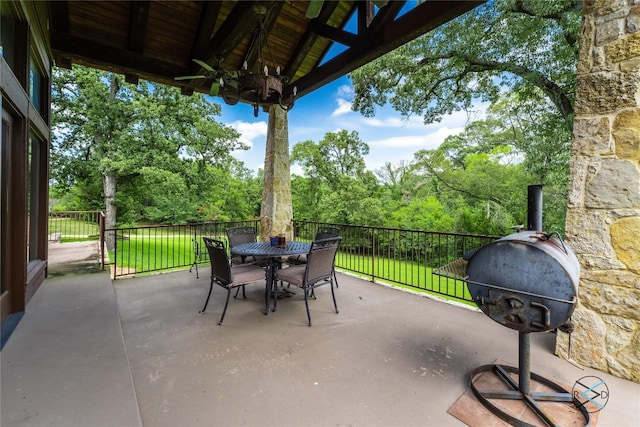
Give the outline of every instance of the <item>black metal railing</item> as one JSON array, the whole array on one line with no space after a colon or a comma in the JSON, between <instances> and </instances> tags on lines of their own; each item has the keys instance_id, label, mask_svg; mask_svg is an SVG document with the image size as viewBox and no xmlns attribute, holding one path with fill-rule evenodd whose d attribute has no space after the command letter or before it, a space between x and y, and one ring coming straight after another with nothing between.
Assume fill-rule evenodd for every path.
<instances>
[{"instance_id":1,"label":"black metal railing","mask_svg":"<svg viewBox=\"0 0 640 427\"><path fill-rule=\"evenodd\" d=\"M413 230L340 224L332 224L295 220L294 225L295 239L311 241L318 228L325 225L340 227L342 239L339 252L336 258L336 268L357 274L374 282L384 282L417 290L424 291L463 301L472 301L464 281L433 274L433 270L459 259L466 253L496 240L497 236L434 232L419 230Z\"/></svg>"},{"instance_id":2,"label":"black metal railing","mask_svg":"<svg viewBox=\"0 0 640 427\"><path fill-rule=\"evenodd\" d=\"M236 221L220 222L216 221L177 225L163 225L106 229L104 233L113 235L114 247L109 248L109 256L112 261L111 270L111 275L113 279L124 276L190 267L203 263L208 263L208 258L202 237L211 237L226 240L226 229L237 226L252 226L259 230L259 220L249 220L247 221Z\"/></svg>"},{"instance_id":3,"label":"black metal railing","mask_svg":"<svg viewBox=\"0 0 640 427\"><path fill-rule=\"evenodd\" d=\"M434 270L459 259L466 253L496 240L499 236L475 235L340 224L294 220L294 239L311 242L320 226L338 226L342 237L341 246L336 258L336 268L357 275L374 282L381 282L435 294L461 301L472 301L465 282L456 278L433 274ZM193 224L135 227L111 229L105 233L115 233L115 247L110 250L113 278L173 269L182 269L209 262L201 237L206 236L226 240L226 229L237 226L252 226L259 230L260 220L208 222Z\"/></svg>"},{"instance_id":4,"label":"black metal railing","mask_svg":"<svg viewBox=\"0 0 640 427\"><path fill-rule=\"evenodd\" d=\"M94 240L98 241L99 250L102 268L104 268L105 263L104 238L105 214L101 211L50 211L48 215L48 241L64 243L82 241L90 241Z\"/></svg>"}]
</instances>

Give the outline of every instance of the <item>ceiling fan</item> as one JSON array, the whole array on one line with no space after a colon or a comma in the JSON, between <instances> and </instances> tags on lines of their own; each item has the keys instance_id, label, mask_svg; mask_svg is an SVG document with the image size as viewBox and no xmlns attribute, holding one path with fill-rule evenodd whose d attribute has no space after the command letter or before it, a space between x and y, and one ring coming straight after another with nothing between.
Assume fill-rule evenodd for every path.
<instances>
[{"instance_id":1,"label":"ceiling fan","mask_svg":"<svg viewBox=\"0 0 640 427\"><path fill-rule=\"evenodd\" d=\"M198 64L205 70L205 74L191 75L174 77L174 80L178 81L202 79L213 79L209 90L209 96L216 96L219 94L220 88L226 85L237 87L237 83L239 75L238 71L229 71L223 68L220 64L223 60L221 58L217 58L217 65L214 67L203 61L198 59L192 59L192 61Z\"/></svg>"},{"instance_id":2,"label":"ceiling fan","mask_svg":"<svg viewBox=\"0 0 640 427\"><path fill-rule=\"evenodd\" d=\"M227 104L234 105L241 101L251 104L254 108L254 116L257 117L260 105L266 111L267 107L276 103L286 110L293 108L298 89L294 87L285 95L285 86L288 81L288 77L281 74L280 66L275 66L275 61L268 44L265 24L267 9L263 6L254 8L260 18L241 69L230 71L221 66L222 58L216 58L216 65L211 65L204 61L197 59L191 59L204 70L204 74L174 77L175 80L211 79L211 84L209 88L209 96L221 96ZM255 50L257 55L256 70L248 70L247 60ZM263 56L263 51L269 52L271 59L272 68L275 67L275 73L270 72Z\"/></svg>"}]
</instances>

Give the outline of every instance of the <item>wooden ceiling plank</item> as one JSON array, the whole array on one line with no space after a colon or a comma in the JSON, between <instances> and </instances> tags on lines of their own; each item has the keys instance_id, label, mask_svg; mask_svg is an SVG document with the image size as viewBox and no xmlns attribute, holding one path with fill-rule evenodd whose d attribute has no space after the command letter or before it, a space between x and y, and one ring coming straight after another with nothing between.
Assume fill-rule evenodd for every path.
<instances>
[{"instance_id":1,"label":"wooden ceiling plank","mask_svg":"<svg viewBox=\"0 0 640 427\"><path fill-rule=\"evenodd\" d=\"M149 12L149 7L150 3L136 0L131 1L131 9L129 29L129 37L128 46L129 50L139 53L143 53L145 34L147 33Z\"/></svg>"},{"instance_id":2,"label":"wooden ceiling plank","mask_svg":"<svg viewBox=\"0 0 640 427\"><path fill-rule=\"evenodd\" d=\"M231 13L214 35L209 44L204 51L200 59L211 65L218 63L217 58L224 58L248 35L252 32L257 24L259 16L254 12L253 7L257 3L254 1L238 1L234 7ZM202 70L198 67L194 67L193 71L194 75Z\"/></svg>"},{"instance_id":3,"label":"wooden ceiling plank","mask_svg":"<svg viewBox=\"0 0 640 427\"><path fill-rule=\"evenodd\" d=\"M475 0L464 2L450 0L448 1L428 1L419 5L396 20L385 25L378 31L372 35L361 36L361 42L300 78L293 82L288 86L297 86L299 97L304 95L342 76L425 33L483 3L483 0Z\"/></svg>"},{"instance_id":4,"label":"wooden ceiling plank","mask_svg":"<svg viewBox=\"0 0 640 427\"><path fill-rule=\"evenodd\" d=\"M292 79L300 68L305 58L319 37L317 33L311 31L309 27L296 49L291 55L291 59L285 68L286 73L290 80ZM317 22L326 25L326 24L338 6L338 1L332 1L324 4L319 17L311 22Z\"/></svg>"},{"instance_id":5,"label":"wooden ceiling plank","mask_svg":"<svg viewBox=\"0 0 640 427\"><path fill-rule=\"evenodd\" d=\"M68 1L64 0L56 2L56 7L50 7L51 15L51 28L58 31L67 32L69 31L69 6Z\"/></svg>"},{"instance_id":6,"label":"wooden ceiling plank","mask_svg":"<svg viewBox=\"0 0 640 427\"><path fill-rule=\"evenodd\" d=\"M264 26L267 40L275 25L281 10L285 3L282 1L273 1L268 3L263 3L267 10L267 14ZM258 60L259 54L257 47L255 47L251 52L247 52L242 56L246 58L249 70L254 69ZM267 51L262 53L265 60L271 61L270 53L266 45L264 47ZM274 68L279 64L273 64Z\"/></svg>"},{"instance_id":7,"label":"wooden ceiling plank","mask_svg":"<svg viewBox=\"0 0 640 427\"><path fill-rule=\"evenodd\" d=\"M223 2L212 1L214 2L206 2L204 5L194 45L191 50L191 54L192 58L199 58L203 56L203 51L210 42L220 11Z\"/></svg>"},{"instance_id":8,"label":"wooden ceiling plank","mask_svg":"<svg viewBox=\"0 0 640 427\"><path fill-rule=\"evenodd\" d=\"M78 60L98 65L104 69L122 68L122 73L156 75L172 81L175 76L184 74L189 71L187 68L148 58L138 53L105 45L101 43L71 36L66 33L55 31L51 31L51 42L53 53L58 54L74 61ZM99 56L96 52L100 52Z\"/></svg>"}]
</instances>

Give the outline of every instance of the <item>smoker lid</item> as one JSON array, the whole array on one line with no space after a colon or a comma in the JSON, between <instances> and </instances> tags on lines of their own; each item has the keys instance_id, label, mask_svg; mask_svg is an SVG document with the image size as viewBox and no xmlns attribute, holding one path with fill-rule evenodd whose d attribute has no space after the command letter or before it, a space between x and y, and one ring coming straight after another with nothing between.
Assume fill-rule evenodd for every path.
<instances>
[{"instance_id":1,"label":"smoker lid","mask_svg":"<svg viewBox=\"0 0 640 427\"><path fill-rule=\"evenodd\" d=\"M468 261L465 278L471 295L482 311L494 320L508 327L522 331L540 331L553 329L565 323L574 310L577 299L579 276L579 264L577 258L570 248L559 239L540 232L527 231L512 234L483 247L476 251Z\"/></svg>"}]
</instances>

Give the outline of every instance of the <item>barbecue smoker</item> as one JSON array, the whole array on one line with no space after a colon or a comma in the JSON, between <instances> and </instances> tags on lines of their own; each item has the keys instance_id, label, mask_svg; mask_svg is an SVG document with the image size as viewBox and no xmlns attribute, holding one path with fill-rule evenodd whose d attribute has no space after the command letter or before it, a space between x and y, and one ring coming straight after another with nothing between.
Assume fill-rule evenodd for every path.
<instances>
[{"instance_id":1,"label":"barbecue smoker","mask_svg":"<svg viewBox=\"0 0 640 427\"><path fill-rule=\"evenodd\" d=\"M550 381L530 372L530 333L546 331L566 327L570 330L569 319L574 310L577 300L580 269L578 260L573 252L560 238L538 231L524 231L512 234L466 254L461 258L434 271L435 274L465 281L472 297L480 309L493 320L519 332L519 369L503 365L485 365L473 370L470 375L470 387L480 402L496 415L515 426L532 426L506 413L492 402L498 400L522 400L548 427L557 425L538 403L538 401L575 403L589 426L589 414L582 404L574 400L570 392ZM541 194L539 186L531 186L529 190L529 229L541 230ZM496 376L508 389L493 390L481 389L475 383L485 373ZM549 388L554 392L531 392L531 379ZM518 383L508 374L518 374Z\"/></svg>"}]
</instances>

